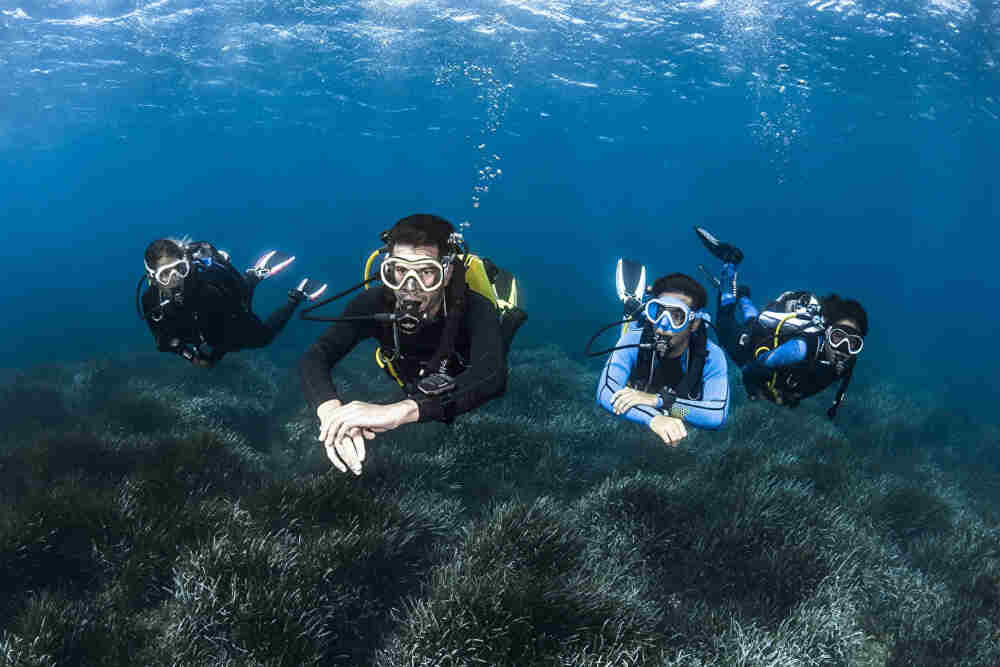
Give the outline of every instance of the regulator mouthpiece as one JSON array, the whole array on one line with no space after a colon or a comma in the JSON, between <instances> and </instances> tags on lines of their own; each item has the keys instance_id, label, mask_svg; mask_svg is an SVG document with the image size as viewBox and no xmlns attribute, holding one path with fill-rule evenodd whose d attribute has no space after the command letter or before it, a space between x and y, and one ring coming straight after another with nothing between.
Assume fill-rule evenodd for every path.
<instances>
[{"instance_id":1,"label":"regulator mouthpiece","mask_svg":"<svg viewBox=\"0 0 1000 667\"><path fill-rule=\"evenodd\" d=\"M396 311L396 322L399 328L404 334L411 335L418 333L423 326L424 320L420 313L421 302L416 300L401 300L398 305Z\"/></svg>"},{"instance_id":2,"label":"regulator mouthpiece","mask_svg":"<svg viewBox=\"0 0 1000 667\"><path fill-rule=\"evenodd\" d=\"M673 348L672 336L654 334L654 349L657 355L661 358L668 356L672 352Z\"/></svg>"}]
</instances>

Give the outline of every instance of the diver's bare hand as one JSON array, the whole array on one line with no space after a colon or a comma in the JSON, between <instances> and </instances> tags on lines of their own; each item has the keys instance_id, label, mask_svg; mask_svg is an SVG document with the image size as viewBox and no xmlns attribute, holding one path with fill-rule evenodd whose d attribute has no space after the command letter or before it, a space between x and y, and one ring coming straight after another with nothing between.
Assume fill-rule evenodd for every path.
<instances>
[{"instance_id":1,"label":"diver's bare hand","mask_svg":"<svg viewBox=\"0 0 1000 667\"><path fill-rule=\"evenodd\" d=\"M419 409L415 401L408 399L396 403L385 405L374 404L360 401L353 401L332 411L330 416L331 422L330 428L333 434L333 442L337 442L354 429L359 429L375 434L395 429L404 424L416 421L419 417Z\"/></svg>"},{"instance_id":2,"label":"diver's bare hand","mask_svg":"<svg viewBox=\"0 0 1000 667\"><path fill-rule=\"evenodd\" d=\"M676 446L679 441L686 437L687 431L683 421L677 418L664 415L659 415L651 420L649 424L650 429L655 433L669 446Z\"/></svg>"},{"instance_id":3,"label":"diver's bare hand","mask_svg":"<svg viewBox=\"0 0 1000 667\"><path fill-rule=\"evenodd\" d=\"M319 405L316 410L320 423L320 429L319 440L332 445L332 439L328 438L330 427L333 425L332 416L341 405L341 402L337 399L331 399Z\"/></svg>"},{"instance_id":4,"label":"diver's bare hand","mask_svg":"<svg viewBox=\"0 0 1000 667\"><path fill-rule=\"evenodd\" d=\"M334 417L341 405L340 400L332 399L321 404L317 409L317 415L320 420L320 434L318 439L324 443L327 455L335 467L346 474L348 466L358 476L361 471L361 463L366 457L364 439L370 440L375 437L375 433L367 429L352 429L345 437L335 438L336 430L335 426L337 422Z\"/></svg>"},{"instance_id":5,"label":"diver's bare hand","mask_svg":"<svg viewBox=\"0 0 1000 667\"><path fill-rule=\"evenodd\" d=\"M348 468L356 475L361 475L361 466L366 457L365 442L367 435L363 436L361 431L353 428L346 436L337 441L334 446L326 445L327 456L340 471L346 473Z\"/></svg>"},{"instance_id":6,"label":"diver's bare hand","mask_svg":"<svg viewBox=\"0 0 1000 667\"><path fill-rule=\"evenodd\" d=\"M611 398L612 406L615 414L619 415L638 405L645 405L656 408L659 404L659 396L634 389L630 387L626 387L614 393Z\"/></svg>"}]
</instances>

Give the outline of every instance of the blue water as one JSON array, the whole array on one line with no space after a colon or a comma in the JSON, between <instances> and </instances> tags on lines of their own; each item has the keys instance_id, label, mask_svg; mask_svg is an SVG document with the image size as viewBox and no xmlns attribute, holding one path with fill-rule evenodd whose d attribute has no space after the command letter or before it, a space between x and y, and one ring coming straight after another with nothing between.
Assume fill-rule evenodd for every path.
<instances>
[{"instance_id":1,"label":"blue water","mask_svg":"<svg viewBox=\"0 0 1000 667\"><path fill-rule=\"evenodd\" d=\"M619 255L644 260L653 276L712 263L690 230L697 223L742 246L747 256L742 274L760 303L788 288L835 291L863 302L872 328L858 375L939 392L944 405L988 405L996 398L998 312L998 150L1000 146L1000 3L724 2L681 3L516 1L498 2L256 2L4 0L0 22L0 196L4 242L0 305L8 322L0 334L0 367L11 369L54 361L130 356L152 349L152 340L133 308L145 244L159 236L188 234L228 250L240 266L272 247L298 255L293 270L259 289L257 311L266 314L300 275L346 286L359 278L363 258L393 221L418 211L472 223L466 233L472 247L518 274L530 320L516 344L557 343L577 356L593 328L617 316L612 271ZM291 360L321 331L320 325L295 320L269 352Z\"/></svg>"}]
</instances>

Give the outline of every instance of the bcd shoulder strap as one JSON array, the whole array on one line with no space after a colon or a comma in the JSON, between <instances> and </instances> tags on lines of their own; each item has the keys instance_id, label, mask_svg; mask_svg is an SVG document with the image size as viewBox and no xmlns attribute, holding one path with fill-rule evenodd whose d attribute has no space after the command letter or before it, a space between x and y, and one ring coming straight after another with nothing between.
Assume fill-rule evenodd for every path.
<instances>
[{"instance_id":1,"label":"bcd shoulder strap","mask_svg":"<svg viewBox=\"0 0 1000 667\"><path fill-rule=\"evenodd\" d=\"M677 396L683 398L697 398L701 395L703 374L708 354L708 337L704 327L700 327L691 335L688 351L688 365L683 377L674 389ZM640 345L649 344L645 347L640 347L627 383L631 387L646 391L650 389L649 383L653 380L655 351L652 346L654 336L652 326L645 324L640 339Z\"/></svg>"},{"instance_id":2,"label":"bcd shoulder strap","mask_svg":"<svg viewBox=\"0 0 1000 667\"><path fill-rule=\"evenodd\" d=\"M697 398L701 396L704 367L706 363L708 354L706 327L700 326L691 335L688 351L688 367L683 378L675 389L677 396L683 398Z\"/></svg>"}]
</instances>

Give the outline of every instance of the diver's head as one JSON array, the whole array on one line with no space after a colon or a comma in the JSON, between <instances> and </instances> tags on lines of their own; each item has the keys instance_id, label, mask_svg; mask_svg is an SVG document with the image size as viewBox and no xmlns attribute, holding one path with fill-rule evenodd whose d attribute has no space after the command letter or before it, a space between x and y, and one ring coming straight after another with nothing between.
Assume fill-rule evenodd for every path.
<instances>
[{"instance_id":1,"label":"diver's head","mask_svg":"<svg viewBox=\"0 0 1000 667\"><path fill-rule=\"evenodd\" d=\"M454 259L450 236L456 231L452 224L440 217L427 214L415 214L399 220L387 234L387 257L382 261L380 277L383 283L392 290L396 300L397 310L425 321L437 317L445 298L445 291L452 277ZM406 333L407 327L401 321L401 327Z\"/></svg>"},{"instance_id":2,"label":"diver's head","mask_svg":"<svg viewBox=\"0 0 1000 667\"><path fill-rule=\"evenodd\" d=\"M706 316L702 311L708 301L705 289L695 280L686 274L674 273L657 279L649 290L653 296L644 306L644 314L654 327L657 351L668 357L675 358L681 356L690 344L691 335L702 326L701 320Z\"/></svg>"},{"instance_id":3,"label":"diver's head","mask_svg":"<svg viewBox=\"0 0 1000 667\"><path fill-rule=\"evenodd\" d=\"M182 294L192 272L192 266L186 247L187 243L183 240L164 238L153 241L146 249L144 259L145 269L152 285L173 296L178 296Z\"/></svg>"},{"instance_id":4,"label":"diver's head","mask_svg":"<svg viewBox=\"0 0 1000 667\"><path fill-rule=\"evenodd\" d=\"M842 299L838 294L830 294L822 299L823 315L827 325L824 349L826 361L833 365L838 375L843 375L856 363L857 357L863 348L864 339L868 331L868 321L866 312L859 302L849 299Z\"/></svg>"}]
</instances>

